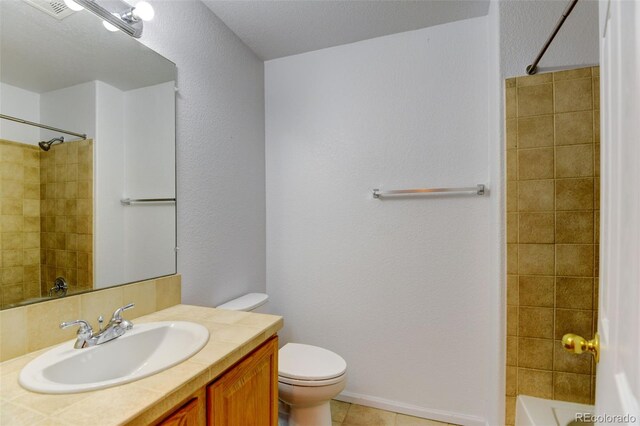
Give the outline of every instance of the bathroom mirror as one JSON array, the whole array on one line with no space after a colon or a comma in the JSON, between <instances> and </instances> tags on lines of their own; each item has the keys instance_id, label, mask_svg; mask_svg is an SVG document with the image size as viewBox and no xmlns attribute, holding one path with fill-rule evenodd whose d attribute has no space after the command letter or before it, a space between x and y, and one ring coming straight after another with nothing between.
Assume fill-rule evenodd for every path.
<instances>
[{"instance_id":1,"label":"bathroom mirror","mask_svg":"<svg viewBox=\"0 0 640 426\"><path fill-rule=\"evenodd\" d=\"M123 33L107 31L98 18L86 11L73 12L60 1L38 0L0 1L0 242L1 309L48 299L176 273L175 108L175 64ZM33 126L41 123L55 129Z\"/></svg>"}]
</instances>

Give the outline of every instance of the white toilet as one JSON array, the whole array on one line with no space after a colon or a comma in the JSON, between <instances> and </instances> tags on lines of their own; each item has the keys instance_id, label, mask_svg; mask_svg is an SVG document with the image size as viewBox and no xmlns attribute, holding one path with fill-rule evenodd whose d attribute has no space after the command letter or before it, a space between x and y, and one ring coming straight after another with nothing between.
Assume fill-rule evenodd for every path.
<instances>
[{"instance_id":1,"label":"white toilet","mask_svg":"<svg viewBox=\"0 0 640 426\"><path fill-rule=\"evenodd\" d=\"M279 399L286 404L289 409L289 417L288 421L290 426L331 426L330 400L339 394L344 388L346 384L346 362L342 357L326 349L310 345L295 343L287 343L279 350L278 369L278 381ZM261 293L250 293L219 306L216 308L267 313L268 309L265 305L268 300L268 295Z\"/></svg>"}]
</instances>

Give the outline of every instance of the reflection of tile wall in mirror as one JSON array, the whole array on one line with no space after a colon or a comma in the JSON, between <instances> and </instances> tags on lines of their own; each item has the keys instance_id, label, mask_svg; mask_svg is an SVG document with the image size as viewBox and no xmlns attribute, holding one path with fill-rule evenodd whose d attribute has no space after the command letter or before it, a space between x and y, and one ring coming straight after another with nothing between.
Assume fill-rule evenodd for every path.
<instances>
[{"instance_id":1,"label":"reflection of tile wall in mirror","mask_svg":"<svg viewBox=\"0 0 640 426\"><path fill-rule=\"evenodd\" d=\"M0 218L0 273L1 281L0 304L6 307L29 300L47 296L56 277L61 276L69 283L69 293L93 288L93 183L92 179L93 161L93 148L91 140L70 142L55 146L48 152L42 151L36 146L4 140L0 140L0 200L2 204Z\"/></svg>"},{"instance_id":2,"label":"reflection of tile wall in mirror","mask_svg":"<svg viewBox=\"0 0 640 426\"><path fill-rule=\"evenodd\" d=\"M42 294L46 295L57 277L64 277L68 284L70 293L93 289L93 180L93 140L80 140L56 145L49 151L40 151L41 177L41 204L41 286Z\"/></svg>"},{"instance_id":3,"label":"reflection of tile wall in mirror","mask_svg":"<svg viewBox=\"0 0 640 426\"><path fill-rule=\"evenodd\" d=\"M39 269L40 259L40 184L39 147L0 139L0 202L1 206L0 217L0 271L1 283L0 302L3 307L20 302L27 299L40 297Z\"/></svg>"}]
</instances>

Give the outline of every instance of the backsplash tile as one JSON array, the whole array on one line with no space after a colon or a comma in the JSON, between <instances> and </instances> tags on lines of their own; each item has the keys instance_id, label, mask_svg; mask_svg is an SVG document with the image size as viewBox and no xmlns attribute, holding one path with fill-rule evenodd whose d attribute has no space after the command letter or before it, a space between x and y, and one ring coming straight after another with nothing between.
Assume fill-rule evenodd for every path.
<instances>
[{"instance_id":1,"label":"backsplash tile","mask_svg":"<svg viewBox=\"0 0 640 426\"><path fill-rule=\"evenodd\" d=\"M181 303L181 275L173 275L155 279L64 297L26 306L7 309L0 311L0 362L74 338L76 331L75 327L60 331L58 326L60 322L78 319L84 319L97 326L96 318L102 314L106 322L115 308L134 301L137 307L128 311L125 317L133 319Z\"/></svg>"}]
</instances>

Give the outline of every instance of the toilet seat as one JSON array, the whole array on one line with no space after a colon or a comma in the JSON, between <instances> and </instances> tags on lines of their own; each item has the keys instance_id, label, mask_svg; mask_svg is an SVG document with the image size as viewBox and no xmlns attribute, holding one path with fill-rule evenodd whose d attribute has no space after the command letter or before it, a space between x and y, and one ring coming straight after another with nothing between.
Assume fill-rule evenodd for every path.
<instances>
[{"instance_id":1,"label":"toilet seat","mask_svg":"<svg viewBox=\"0 0 640 426\"><path fill-rule=\"evenodd\" d=\"M279 377L277 381L287 384L301 386L326 386L337 383L345 379L346 366L346 361L338 355L326 349L310 345L294 343L288 343L279 350L278 373Z\"/></svg>"},{"instance_id":2,"label":"toilet seat","mask_svg":"<svg viewBox=\"0 0 640 426\"><path fill-rule=\"evenodd\" d=\"M329 386L340 382L346 379L346 373L331 379L321 380L301 380L289 378L281 376L278 377L278 382L294 386L313 387Z\"/></svg>"}]
</instances>

